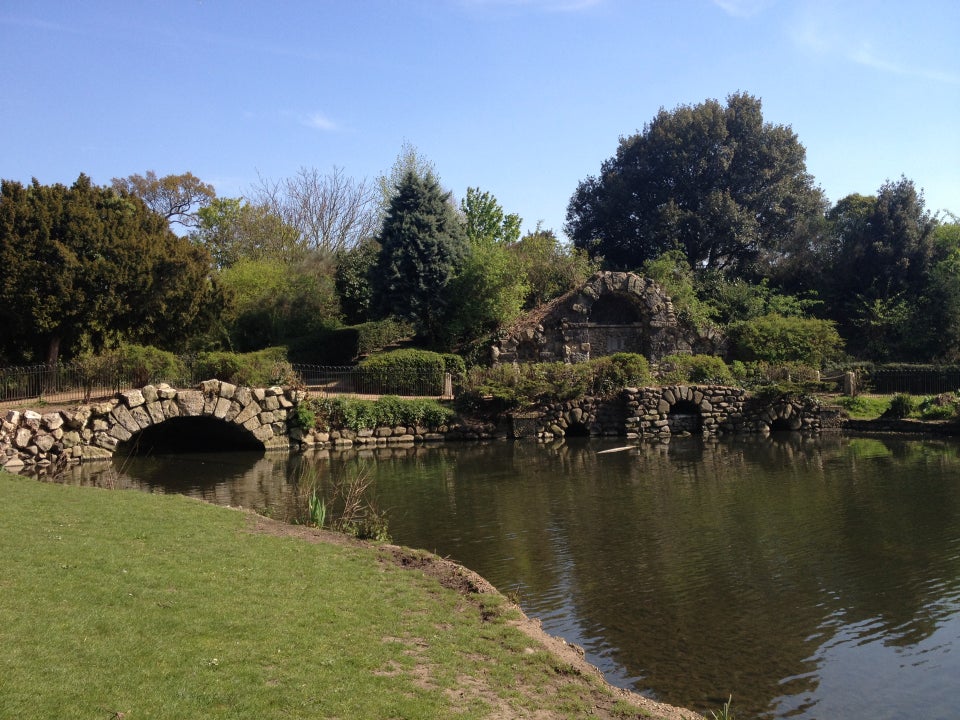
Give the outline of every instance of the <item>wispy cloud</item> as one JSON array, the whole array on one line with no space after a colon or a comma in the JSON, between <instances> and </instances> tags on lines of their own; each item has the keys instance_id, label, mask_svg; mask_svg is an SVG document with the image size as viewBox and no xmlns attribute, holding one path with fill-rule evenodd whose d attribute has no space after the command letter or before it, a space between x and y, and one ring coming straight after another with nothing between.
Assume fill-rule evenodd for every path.
<instances>
[{"instance_id":1,"label":"wispy cloud","mask_svg":"<svg viewBox=\"0 0 960 720\"><path fill-rule=\"evenodd\" d=\"M752 17L760 13L772 4L772 0L712 0L714 4L733 17L744 18Z\"/></svg>"},{"instance_id":2,"label":"wispy cloud","mask_svg":"<svg viewBox=\"0 0 960 720\"><path fill-rule=\"evenodd\" d=\"M327 132L339 129L336 123L329 118L324 114L320 112L315 112L301 118L301 123L307 127L317 130Z\"/></svg>"},{"instance_id":3,"label":"wispy cloud","mask_svg":"<svg viewBox=\"0 0 960 720\"><path fill-rule=\"evenodd\" d=\"M937 82L952 84L960 84L960 75L953 73L921 68L895 62L877 55L869 45L865 45L847 52L848 59L857 64L883 72L906 77L912 77L930 80Z\"/></svg>"}]
</instances>

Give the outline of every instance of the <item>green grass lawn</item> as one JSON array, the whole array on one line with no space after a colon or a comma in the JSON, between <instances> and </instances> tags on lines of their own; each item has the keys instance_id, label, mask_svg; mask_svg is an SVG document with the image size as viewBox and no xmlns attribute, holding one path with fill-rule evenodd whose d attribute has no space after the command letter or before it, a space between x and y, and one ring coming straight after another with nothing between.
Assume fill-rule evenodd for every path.
<instances>
[{"instance_id":1,"label":"green grass lawn","mask_svg":"<svg viewBox=\"0 0 960 720\"><path fill-rule=\"evenodd\" d=\"M647 717L591 675L561 661L515 627L520 614L497 593L469 596L446 588L427 573L405 569L377 548L332 544L253 531L252 515L180 497L63 486L0 473L0 707L1 718L171 718L432 718L529 717Z\"/></svg>"}]
</instances>

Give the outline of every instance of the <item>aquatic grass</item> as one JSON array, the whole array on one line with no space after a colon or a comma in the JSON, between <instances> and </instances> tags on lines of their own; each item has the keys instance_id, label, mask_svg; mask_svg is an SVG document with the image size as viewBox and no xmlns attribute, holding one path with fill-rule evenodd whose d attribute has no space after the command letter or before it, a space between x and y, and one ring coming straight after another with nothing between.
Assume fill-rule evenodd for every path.
<instances>
[{"instance_id":1,"label":"aquatic grass","mask_svg":"<svg viewBox=\"0 0 960 720\"><path fill-rule=\"evenodd\" d=\"M719 711L709 711L713 720L735 720L735 717L731 710L732 700L732 695L730 695Z\"/></svg>"},{"instance_id":2,"label":"aquatic grass","mask_svg":"<svg viewBox=\"0 0 960 720\"><path fill-rule=\"evenodd\" d=\"M495 717L497 705L515 715L535 708L556 717L577 717L573 697L583 697L582 706L615 701L613 692L584 676L562 678L576 688L542 694L555 674L556 659L543 652L527 652L530 641L510 624L519 614L499 595L483 595L481 603L442 587L434 577L378 559L384 551L250 532L254 516L181 497L46 484L0 472L0 501L6 514L0 528L0 641L5 651L0 657L0 716L27 720L52 717L255 718Z\"/></svg>"}]
</instances>

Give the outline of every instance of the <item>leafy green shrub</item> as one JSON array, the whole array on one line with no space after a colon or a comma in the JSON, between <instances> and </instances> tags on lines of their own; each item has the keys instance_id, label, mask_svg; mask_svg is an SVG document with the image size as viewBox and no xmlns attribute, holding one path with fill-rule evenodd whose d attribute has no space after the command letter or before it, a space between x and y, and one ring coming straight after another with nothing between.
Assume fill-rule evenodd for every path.
<instances>
[{"instance_id":1,"label":"leafy green shrub","mask_svg":"<svg viewBox=\"0 0 960 720\"><path fill-rule=\"evenodd\" d=\"M632 353L616 353L610 356L597 358L590 361L594 376L594 391L600 394L604 394L617 391L626 387L639 387L651 384L652 377L648 360L645 356Z\"/></svg>"},{"instance_id":2,"label":"leafy green shrub","mask_svg":"<svg viewBox=\"0 0 960 720\"><path fill-rule=\"evenodd\" d=\"M899 393L894 395L887 410L884 414L885 417L898 418L905 418L910 416L914 410L914 401L911 396L903 393Z\"/></svg>"},{"instance_id":3,"label":"leafy green shrub","mask_svg":"<svg viewBox=\"0 0 960 720\"><path fill-rule=\"evenodd\" d=\"M285 347L275 347L244 354L220 351L200 353L197 357L194 367L194 376L204 379L217 379L234 384L254 387L278 384L290 384L294 379L292 369L287 360Z\"/></svg>"},{"instance_id":4,"label":"leafy green shrub","mask_svg":"<svg viewBox=\"0 0 960 720\"><path fill-rule=\"evenodd\" d=\"M372 353L399 341L413 336L414 330L412 324L406 321L391 317L383 320L366 322L351 327L357 334L357 356Z\"/></svg>"},{"instance_id":5,"label":"leafy green shrub","mask_svg":"<svg viewBox=\"0 0 960 720\"><path fill-rule=\"evenodd\" d=\"M661 360L658 380L665 385L689 383L716 384L727 385L733 383L733 376L730 370L721 357L710 355L670 355Z\"/></svg>"},{"instance_id":6,"label":"leafy green shrub","mask_svg":"<svg viewBox=\"0 0 960 720\"><path fill-rule=\"evenodd\" d=\"M458 395L458 406L465 412L487 412L495 414L535 405L545 401L565 401L589 395L607 395L618 392L625 387L648 385L651 381L649 365L645 357L628 353L619 353L612 356L597 358L585 363L536 363L472 368L467 375L464 389Z\"/></svg>"},{"instance_id":7,"label":"leafy green shrub","mask_svg":"<svg viewBox=\"0 0 960 720\"><path fill-rule=\"evenodd\" d=\"M335 427L344 427L356 431L383 426L406 426L437 427L448 424L455 416L454 411L433 399L419 398L401 398L393 396L384 396L375 401L350 398L312 398L300 405L309 408L315 419L315 426L322 429L329 429Z\"/></svg>"},{"instance_id":8,"label":"leafy green shrub","mask_svg":"<svg viewBox=\"0 0 960 720\"><path fill-rule=\"evenodd\" d=\"M925 420L948 420L956 418L960 407L959 401L954 393L945 393L932 397L926 398L919 403L918 410L921 418Z\"/></svg>"},{"instance_id":9,"label":"leafy green shrub","mask_svg":"<svg viewBox=\"0 0 960 720\"><path fill-rule=\"evenodd\" d=\"M771 314L731 324L726 328L731 343L730 358L746 361L763 361L776 364L796 362L819 368L827 361L839 355L843 342L832 321Z\"/></svg>"},{"instance_id":10,"label":"leafy green shrub","mask_svg":"<svg viewBox=\"0 0 960 720\"><path fill-rule=\"evenodd\" d=\"M297 404L294 413L294 424L305 429L310 429L316 426L317 417L315 413L308 402L301 402Z\"/></svg>"},{"instance_id":11,"label":"leafy green shrub","mask_svg":"<svg viewBox=\"0 0 960 720\"><path fill-rule=\"evenodd\" d=\"M131 344L121 346L109 354L114 360L119 371L124 375L130 378L135 387L142 387L151 383L168 382L172 384L181 384L186 375L186 370L182 361L173 353L149 346L143 346Z\"/></svg>"},{"instance_id":12,"label":"leafy green shrub","mask_svg":"<svg viewBox=\"0 0 960 720\"><path fill-rule=\"evenodd\" d=\"M361 392L376 394L388 394L409 395L413 394L438 395L442 393L445 368L444 357L435 352L412 349L402 349L373 356L359 365L363 372L360 381L363 386Z\"/></svg>"}]
</instances>

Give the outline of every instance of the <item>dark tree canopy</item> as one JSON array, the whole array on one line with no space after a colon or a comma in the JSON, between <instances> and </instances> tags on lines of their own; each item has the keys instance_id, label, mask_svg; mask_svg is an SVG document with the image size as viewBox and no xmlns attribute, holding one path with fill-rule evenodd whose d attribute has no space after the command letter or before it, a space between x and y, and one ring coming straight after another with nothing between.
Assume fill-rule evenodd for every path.
<instances>
[{"instance_id":1,"label":"dark tree canopy","mask_svg":"<svg viewBox=\"0 0 960 720\"><path fill-rule=\"evenodd\" d=\"M852 354L880 359L905 359L936 356L938 337L944 332L943 303L936 300L932 291L932 273L946 253L935 242L936 221L926 209L923 196L909 179L903 178L896 182L886 182L875 196L851 195L840 200L827 215L833 230L833 244L823 266L822 289L829 315L838 322Z\"/></svg>"},{"instance_id":2,"label":"dark tree canopy","mask_svg":"<svg viewBox=\"0 0 960 720\"><path fill-rule=\"evenodd\" d=\"M124 340L176 344L208 319L213 291L209 278L210 258L206 251L173 234L165 218L149 209L139 198L94 185L82 174L71 187L40 185L36 180L28 187L6 180L0 186L0 323L4 328L0 349L10 360L56 362L62 348L69 353L80 341L95 351L110 342Z\"/></svg>"},{"instance_id":3,"label":"dark tree canopy","mask_svg":"<svg viewBox=\"0 0 960 720\"><path fill-rule=\"evenodd\" d=\"M450 201L450 195L442 190L436 178L430 173L423 177L410 170L402 179L393 195L379 238L381 249L373 277L374 305L382 316L392 315L409 320L429 339L435 339L441 335L440 324L449 301L450 286L468 250L465 233Z\"/></svg>"},{"instance_id":4,"label":"dark tree canopy","mask_svg":"<svg viewBox=\"0 0 960 720\"><path fill-rule=\"evenodd\" d=\"M660 112L640 133L621 139L616 155L602 163L600 175L581 181L568 205L566 230L576 247L587 250L592 257L602 256L610 268L633 269L673 248L682 249L693 267L743 272L749 270L763 252L774 251L789 240L807 218L824 213L825 200L805 167L805 151L790 127L763 122L760 100L742 92L729 96L725 107L716 100Z\"/></svg>"}]
</instances>

